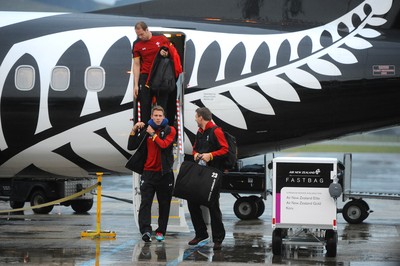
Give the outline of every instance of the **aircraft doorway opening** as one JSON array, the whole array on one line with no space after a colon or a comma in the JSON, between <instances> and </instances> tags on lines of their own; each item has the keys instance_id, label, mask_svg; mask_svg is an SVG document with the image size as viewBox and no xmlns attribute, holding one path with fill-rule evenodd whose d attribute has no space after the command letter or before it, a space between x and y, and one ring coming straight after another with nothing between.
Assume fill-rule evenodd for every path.
<instances>
[{"instance_id":1,"label":"aircraft doorway opening","mask_svg":"<svg viewBox=\"0 0 400 266\"><path fill-rule=\"evenodd\" d=\"M179 55L181 64L182 66L182 72L178 79L177 86L178 96L176 97L182 96L181 103L182 104L183 103L184 87L183 88L184 80L184 72L185 74L184 68L185 68L184 64L185 60L184 61L185 49L185 36L184 34L180 32L176 33L177 32L173 33L164 32L163 35L167 37L169 41L173 44L177 51Z\"/></svg>"},{"instance_id":2,"label":"aircraft doorway opening","mask_svg":"<svg viewBox=\"0 0 400 266\"><path fill-rule=\"evenodd\" d=\"M184 91L184 79L185 67L184 62L185 62L184 58L185 52L185 37L186 37L183 33L180 32L176 33L163 33L175 47L179 55L182 67L182 72L178 78L177 82L176 105L176 112L175 125L177 129L177 145L178 151L177 153L181 156L178 156L178 164L175 165L179 166L182 162L184 157L183 132L184 132L183 123L183 113Z\"/></svg>"}]
</instances>

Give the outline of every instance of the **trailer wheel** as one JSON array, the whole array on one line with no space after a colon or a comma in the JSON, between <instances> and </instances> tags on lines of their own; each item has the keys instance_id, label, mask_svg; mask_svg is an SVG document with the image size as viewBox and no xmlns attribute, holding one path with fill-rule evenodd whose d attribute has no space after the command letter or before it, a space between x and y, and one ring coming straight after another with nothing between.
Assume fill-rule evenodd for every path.
<instances>
[{"instance_id":1,"label":"trailer wheel","mask_svg":"<svg viewBox=\"0 0 400 266\"><path fill-rule=\"evenodd\" d=\"M265 210L265 206L264 202L262 198L257 196L250 196L251 199L254 200L257 205L258 210L255 218L259 218L264 212Z\"/></svg>"},{"instance_id":2,"label":"trailer wheel","mask_svg":"<svg viewBox=\"0 0 400 266\"><path fill-rule=\"evenodd\" d=\"M367 202L361 199L358 199L359 202L364 205L363 220L364 221L369 215L369 210L370 210L369 206Z\"/></svg>"},{"instance_id":3,"label":"trailer wheel","mask_svg":"<svg viewBox=\"0 0 400 266\"><path fill-rule=\"evenodd\" d=\"M325 236L326 244L326 249L327 251L326 256L329 257L336 257L337 251L337 244L338 240L337 231L331 230L326 230Z\"/></svg>"},{"instance_id":4,"label":"trailer wheel","mask_svg":"<svg viewBox=\"0 0 400 266\"><path fill-rule=\"evenodd\" d=\"M236 216L240 219L245 220L255 219L257 216L258 210L257 203L249 197L241 197L236 200L236 201L234 205L234 212Z\"/></svg>"},{"instance_id":5,"label":"trailer wheel","mask_svg":"<svg viewBox=\"0 0 400 266\"><path fill-rule=\"evenodd\" d=\"M37 190L33 192L30 201L30 203L32 207L38 205L43 204L49 201L47 197L43 191L41 190ZM33 212L37 214L47 214L53 210L54 205L50 205L50 206L34 209L32 209Z\"/></svg>"},{"instance_id":6,"label":"trailer wheel","mask_svg":"<svg viewBox=\"0 0 400 266\"><path fill-rule=\"evenodd\" d=\"M358 224L364 221L368 216L369 215L368 210L369 208L365 201L361 200L352 200L344 205L342 213L343 217L348 223L353 224Z\"/></svg>"},{"instance_id":7,"label":"trailer wheel","mask_svg":"<svg viewBox=\"0 0 400 266\"><path fill-rule=\"evenodd\" d=\"M272 251L274 255L280 256L282 252L282 230L279 228L276 229L275 228L272 234Z\"/></svg>"},{"instance_id":8,"label":"trailer wheel","mask_svg":"<svg viewBox=\"0 0 400 266\"><path fill-rule=\"evenodd\" d=\"M71 202L71 208L77 213L85 213L89 211L92 208L93 204L93 199L89 199L91 200L79 200Z\"/></svg>"}]
</instances>

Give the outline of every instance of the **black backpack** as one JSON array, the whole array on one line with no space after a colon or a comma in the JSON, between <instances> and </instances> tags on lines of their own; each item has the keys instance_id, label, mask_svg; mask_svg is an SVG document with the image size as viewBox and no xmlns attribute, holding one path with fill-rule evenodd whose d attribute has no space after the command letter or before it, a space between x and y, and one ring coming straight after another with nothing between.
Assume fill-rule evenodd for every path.
<instances>
[{"instance_id":1,"label":"black backpack","mask_svg":"<svg viewBox=\"0 0 400 266\"><path fill-rule=\"evenodd\" d=\"M237 158L238 153L237 142L235 137L226 131L222 130L228 144L228 152L224 161L223 165L226 170L230 170L234 168L235 168L238 157ZM218 126L214 126L211 130L210 133L213 137L211 138L214 138L216 143L218 143L215 136L214 131Z\"/></svg>"}]
</instances>

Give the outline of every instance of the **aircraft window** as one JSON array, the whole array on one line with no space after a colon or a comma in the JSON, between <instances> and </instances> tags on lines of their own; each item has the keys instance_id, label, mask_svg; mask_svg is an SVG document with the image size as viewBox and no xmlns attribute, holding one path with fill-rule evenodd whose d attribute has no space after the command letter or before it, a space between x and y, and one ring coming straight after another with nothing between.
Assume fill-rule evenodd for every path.
<instances>
[{"instance_id":1,"label":"aircraft window","mask_svg":"<svg viewBox=\"0 0 400 266\"><path fill-rule=\"evenodd\" d=\"M101 67L88 67L85 72L85 88L89 91L99 92L103 90L105 85L105 70Z\"/></svg>"},{"instance_id":2,"label":"aircraft window","mask_svg":"<svg viewBox=\"0 0 400 266\"><path fill-rule=\"evenodd\" d=\"M35 70L32 66L26 65L21 65L16 68L15 79L15 84L16 88L22 91L27 91L31 90L34 86L35 82Z\"/></svg>"},{"instance_id":3,"label":"aircraft window","mask_svg":"<svg viewBox=\"0 0 400 266\"><path fill-rule=\"evenodd\" d=\"M52 89L56 91L63 91L67 90L70 84L70 69L64 66L57 66L53 68L51 78L51 82L50 84Z\"/></svg>"}]
</instances>

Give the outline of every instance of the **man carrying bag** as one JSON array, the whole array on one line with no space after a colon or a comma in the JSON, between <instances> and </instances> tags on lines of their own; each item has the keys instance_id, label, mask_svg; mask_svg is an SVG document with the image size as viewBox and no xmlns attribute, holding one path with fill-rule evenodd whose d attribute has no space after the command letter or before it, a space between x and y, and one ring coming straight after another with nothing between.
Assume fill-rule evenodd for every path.
<instances>
[{"instance_id":1,"label":"man carrying bag","mask_svg":"<svg viewBox=\"0 0 400 266\"><path fill-rule=\"evenodd\" d=\"M194 160L201 165L208 165L207 169L200 170L206 175L211 175L211 182L214 182L213 177L221 177L224 160L228 151L228 145L223 132L220 127L210 130L216 126L212 121L212 113L207 107L201 107L196 110L195 119L199 127L193 147L193 152ZM187 244L192 245L196 245L209 238L207 229L200 206L203 205L208 207L210 214L212 234L212 239L214 243L213 250L220 250L222 242L225 237L225 231L222 219L222 215L219 204L219 190L213 192L213 195L208 196L205 204L196 199L187 199L188 206L195 232L195 237ZM190 164L185 164L181 170L188 170L185 168L191 168ZM202 190L201 183L197 189ZM210 134L214 134L215 136L211 138ZM193 176L190 178L197 178Z\"/></svg>"},{"instance_id":2,"label":"man carrying bag","mask_svg":"<svg viewBox=\"0 0 400 266\"><path fill-rule=\"evenodd\" d=\"M175 128L168 125L168 121L165 117L164 110L161 106L155 106L152 110L150 119L147 126L142 122L136 123L133 128L128 141L128 150L137 150L125 166L141 175L140 187L141 197L141 201L138 218L140 231L142 235L142 240L146 242L151 242L152 231L151 222L151 208L154 196L156 193L159 206L159 212L158 227L155 231L155 238L159 241L163 241L165 237L168 221L174 181L172 169L174 160L172 150L172 146L175 138L176 132Z\"/></svg>"}]
</instances>

